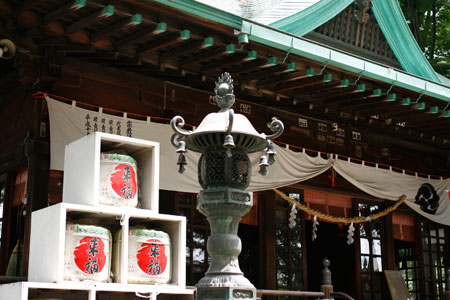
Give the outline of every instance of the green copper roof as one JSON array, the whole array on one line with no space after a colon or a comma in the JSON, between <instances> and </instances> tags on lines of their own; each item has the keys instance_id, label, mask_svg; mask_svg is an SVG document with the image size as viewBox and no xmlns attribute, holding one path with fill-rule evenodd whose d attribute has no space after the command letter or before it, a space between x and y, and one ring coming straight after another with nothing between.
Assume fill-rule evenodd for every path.
<instances>
[{"instance_id":1,"label":"green copper roof","mask_svg":"<svg viewBox=\"0 0 450 300\"><path fill-rule=\"evenodd\" d=\"M397 0L372 0L372 10L377 21L384 35L396 57L405 71L440 83L441 82L437 75L423 54L412 34L407 24ZM354 1L352 0L321 0L308 8L290 16L270 24L272 27L294 34L298 36L302 36L312 31L334 17Z\"/></svg>"},{"instance_id":2,"label":"green copper roof","mask_svg":"<svg viewBox=\"0 0 450 300\"><path fill-rule=\"evenodd\" d=\"M231 14L192 0L154 0L160 3L179 9L197 16L223 24L239 30L243 33L248 34L249 40L261 43L290 53L295 54L324 63L328 63L337 67L378 80L388 83L395 83L395 85L401 87L446 101L450 103L450 88L442 84L439 80L435 80L420 74L405 69L409 73L393 69L387 66L369 61L351 54L340 51L309 41L305 39L277 29L252 22ZM380 5L385 9L388 9L394 0L373 0L372 3L381 2L387 2ZM406 27L406 22L401 14L403 23ZM382 21L379 26L386 26ZM400 51L409 51L412 49L404 49ZM415 57L411 54L410 59ZM398 7L397 3L393 7ZM420 49L415 49L420 53ZM423 54L420 55L424 59Z\"/></svg>"},{"instance_id":3,"label":"green copper roof","mask_svg":"<svg viewBox=\"0 0 450 300\"><path fill-rule=\"evenodd\" d=\"M423 54L412 34L407 24L398 2L395 0L372 0L372 10L385 37L399 62L405 71L412 73L437 82L441 82L433 69Z\"/></svg>"},{"instance_id":4,"label":"green copper roof","mask_svg":"<svg viewBox=\"0 0 450 300\"><path fill-rule=\"evenodd\" d=\"M450 103L450 88L439 83L416 75L391 68L353 55L312 42L301 37L296 36L265 26L247 21L242 22L241 32L248 34L249 40L253 41L286 51L288 53L299 55L313 60L338 67L342 69L346 70L388 83L413 91L441 99Z\"/></svg>"},{"instance_id":5,"label":"green copper roof","mask_svg":"<svg viewBox=\"0 0 450 300\"><path fill-rule=\"evenodd\" d=\"M322 0L295 14L270 24L269 26L294 34L298 36L302 36L310 32L333 18L354 1L354 0Z\"/></svg>"},{"instance_id":6,"label":"green copper roof","mask_svg":"<svg viewBox=\"0 0 450 300\"><path fill-rule=\"evenodd\" d=\"M184 11L204 18L210 20L235 28L240 28L242 22L242 18L236 15L220 10L219 10L214 7L192 0L155 0L155 1Z\"/></svg>"}]
</instances>

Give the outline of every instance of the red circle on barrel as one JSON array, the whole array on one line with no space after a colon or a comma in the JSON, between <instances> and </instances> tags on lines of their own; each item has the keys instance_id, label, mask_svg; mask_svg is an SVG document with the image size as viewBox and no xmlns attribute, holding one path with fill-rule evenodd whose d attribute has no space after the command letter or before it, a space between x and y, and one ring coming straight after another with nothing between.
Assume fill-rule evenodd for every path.
<instances>
[{"instance_id":1,"label":"red circle on barrel","mask_svg":"<svg viewBox=\"0 0 450 300\"><path fill-rule=\"evenodd\" d=\"M151 276L158 276L164 273L167 266L167 258L165 246L160 240L156 239L150 239L145 242L141 244L136 256L138 265L143 272Z\"/></svg>"},{"instance_id":2,"label":"red circle on barrel","mask_svg":"<svg viewBox=\"0 0 450 300\"><path fill-rule=\"evenodd\" d=\"M136 175L135 171L133 167L127 164L118 164L114 169L110 176L110 180L112 188L117 195L124 199L132 199L135 197L137 188L136 179Z\"/></svg>"},{"instance_id":3,"label":"red circle on barrel","mask_svg":"<svg viewBox=\"0 0 450 300\"><path fill-rule=\"evenodd\" d=\"M85 237L80 240L74 251L74 260L78 268L82 271L87 274L91 274L100 273L104 267L106 262L106 258L103 239L96 237Z\"/></svg>"}]
</instances>

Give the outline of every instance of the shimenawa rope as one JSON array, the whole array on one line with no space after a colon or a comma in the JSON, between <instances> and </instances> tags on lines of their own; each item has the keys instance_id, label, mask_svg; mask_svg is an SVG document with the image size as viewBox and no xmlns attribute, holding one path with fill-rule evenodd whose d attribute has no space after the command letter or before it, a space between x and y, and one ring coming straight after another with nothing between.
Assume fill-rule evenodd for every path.
<instances>
[{"instance_id":1,"label":"shimenawa rope","mask_svg":"<svg viewBox=\"0 0 450 300\"><path fill-rule=\"evenodd\" d=\"M396 203L390 207L384 210L374 214L372 214L366 217L354 217L352 218L336 217L322 213L322 212L315 210L305 205L300 203L293 199L287 196L283 193L277 189L272 189L285 200L296 205L296 207L309 214L317 217L325 221L336 223L343 223L348 224L355 223L362 223L377 219L385 216L396 209L405 201L407 195L402 195Z\"/></svg>"}]
</instances>

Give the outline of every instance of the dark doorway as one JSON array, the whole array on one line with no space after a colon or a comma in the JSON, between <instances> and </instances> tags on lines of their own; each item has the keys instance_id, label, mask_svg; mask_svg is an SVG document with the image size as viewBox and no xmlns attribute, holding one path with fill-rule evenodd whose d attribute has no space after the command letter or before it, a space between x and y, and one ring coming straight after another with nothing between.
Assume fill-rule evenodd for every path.
<instances>
[{"instance_id":1,"label":"dark doorway","mask_svg":"<svg viewBox=\"0 0 450 300\"><path fill-rule=\"evenodd\" d=\"M312 221L306 221L307 259L308 290L315 291L320 291L321 281L322 281L321 274L323 267L322 261L325 257L329 259L331 263L330 268L332 275L332 282L334 287L334 291L346 293L355 298L355 267L354 244L347 245L347 233L348 227L326 222L320 222L317 233L317 238L313 241L311 240L312 232Z\"/></svg>"}]
</instances>

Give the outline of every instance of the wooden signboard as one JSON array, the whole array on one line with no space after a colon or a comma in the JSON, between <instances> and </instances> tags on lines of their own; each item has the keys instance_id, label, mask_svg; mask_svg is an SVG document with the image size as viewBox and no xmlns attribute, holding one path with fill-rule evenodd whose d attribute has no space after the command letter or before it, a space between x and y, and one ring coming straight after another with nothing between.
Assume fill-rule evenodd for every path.
<instances>
[{"instance_id":1,"label":"wooden signboard","mask_svg":"<svg viewBox=\"0 0 450 300\"><path fill-rule=\"evenodd\" d=\"M387 281L391 296L393 300L409 300L410 296L405 282L403 276L401 272L396 270L385 270L384 272Z\"/></svg>"}]
</instances>

